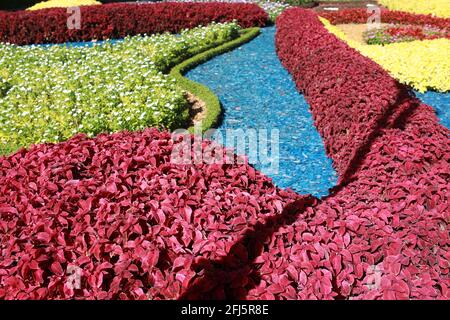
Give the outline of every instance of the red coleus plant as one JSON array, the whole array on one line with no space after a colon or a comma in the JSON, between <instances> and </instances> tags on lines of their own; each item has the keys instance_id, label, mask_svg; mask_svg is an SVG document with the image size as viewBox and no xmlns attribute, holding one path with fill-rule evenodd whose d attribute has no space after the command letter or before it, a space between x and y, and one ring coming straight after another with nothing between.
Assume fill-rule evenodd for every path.
<instances>
[{"instance_id":1,"label":"red coleus plant","mask_svg":"<svg viewBox=\"0 0 450 320\"><path fill-rule=\"evenodd\" d=\"M365 41L369 44L386 44L400 42L419 40L429 40L441 38L450 38L450 29L447 31L439 29L434 27L426 26L413 26L396 25L392 26L388 26L371 30L369 30L364 33L364 37Z\"/></svg>"},{"instance_id":2,"label":"red coleus plant","mask_svg":"<svg viewBox=\"0 0 450 320\"><path fill-rule=\"evenodd\" d=\"M298 219L283 232L275 233L271 242L277 245L268 249L268 256L282 255L287 258L278 266L290 272L280 272L278 279L285 273L296 285L276 298L368 298L397 299L420 298L449 298L448 263L450 241L448 227L450 215L449 200L450 145L448 139L449 130L439 124L432 108L423 104L409 93L408 89L394 80L378 65L349 47L325 29L315 13L300 9L291 9L284 12L277 20L276 46L278 55L309 103L316 125L324 140L326 148L340 176L340 183L331 195L318 204L308 209L309 214ZM249 292L257 299L265 293L264 287L274 282L274 276L268 272L274 265L269 260L260 260L267 273L259 287ZM293 234L295 246L285 235Z\"/></svg>"},{"instance_id":3,"label":"red coleus plant","mask_svg":"<svg viewBox=\"0 0 450 320\"><path fill-rule=\"evenodd\" d=\"M44 43L56 43L123 38L130 35L159 33L166 32L178 32L183 29L195 27L199 25L206 25L212 22L230 22L235 20L244 28L255 26L264 26L268 18L267 13L256 4L234 3L158 3L142 4L121 3L117 4L107 4L99 6L80 6L80 29L71 29L66 25L70 15L65 8L45 9L34 11L0 12L0 42L5 42L22 45Z\"/></svg>"},{"instance_id":4,"label":"red coleus plant","mask_svg":"<svg viewBox=\"0 0 450 320\"><path fill-rule=\"evenodd\" d=\"M446 30L450 30L450 18L445 18L435 17L431 15L416 14L398 11L393 11L383 8L380 13L381 23L388 23L425 26L426 25ZM367 11L367 9L359 8L353 8L349 9L344 9L337 11L328 11L320 12L320 15L329 20L333 24L344 24L353 23L366 24L372 14L373 13Z\"/></svg>"}]
</instances>

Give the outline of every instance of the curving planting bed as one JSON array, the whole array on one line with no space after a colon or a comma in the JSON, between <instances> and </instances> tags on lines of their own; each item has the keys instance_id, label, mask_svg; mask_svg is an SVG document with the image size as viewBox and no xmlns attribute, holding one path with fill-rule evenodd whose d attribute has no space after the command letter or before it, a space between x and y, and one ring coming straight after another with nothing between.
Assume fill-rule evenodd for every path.
<instances>
[{"instance_id":1,"label":"curving planting bed","mask_svg":"<svg viewBox=\"0 0 450 320\"><path fill-rule=\"evenodd\" d=\"M376 44L368 44L362 40L354 39L350 34L334 24L352 24L357 23L361 26L350 26L350 29L359 28L368 21L368 13L359 9L349 9L341 12L327 13L321 15L329 20L321 19L327 29L349 45L357 50L363 55L372 59L378 63L396 79L422 93L428 90L432 90L440 92L446 92L450 90L450 65L446 62L449 60L450 40L444 36L450 32L450 19L431 17L433 16L419 15L385 10L381 10L381 21L387 23L394 23L401 26L400 31L396 30L392 39L395 43L386 45ZM413 39L420 36L416 30L428 30L431 39L422 41ZM368 36L371 41L379 41L375 35L381 32L382 28L375 28ZM401 36L407 28L414 30L411 38L411 31ZM402 37L407 38L412 41L404 42L400 41ZM436 37L441 38L431 40ZM440 33L439 37L436 32Z\"/></svg>"},{"instance_id":2,"label":"curving planting bed","mask_svg":"<svg viewBox=\"0 0 450 320\"><path fill-rule=\"evenodd\" d=\"M77 133L84 133L91 137L101 133L109 133L125 130L135 131L150 127L166 128L172 130L185 126L190 119L190 104L183 89L179 79L175 79L167 74L172 67L192 57L233 40L239 37L241 29L236 23L213 23L205 27L198 27L181 31L178 35L166 34L128 37L116 43L110 41L88 47L54 46L49 48L41 46L20 46L0 44L0 74L6 78L0 80L0 154L9 154L22 147L27 147L33 143L65 141ZM214 113L208 118L215 119Z\"/></svg>"},{"instance_id":3,"label":"curving planting bed","mask_svg":"<svg viewBox=\"0 0 450 320\"><path fill-rule=\"evenodd\" d=\"M173 299L179 297L199 270L210 260L226 256L229 269L251 259L245 248L249 225L261 226L265 220L281 214L284 206L291 202L291 208L300 208L313 200L274 188L270 180L247 165L177 165L169 162L174 144L169 133L148 129L142 132L100 135L92 140L80 135L57 145L39 145L0 160L0 299L59 299L63 298L106 299ZM81 290L72 290L66 271L71 265L81 268ZM255 237L248 239L256 253L262 240ZM239 279L246 279L253 270L240 267ZM222 298L226 293L218 290L215 295ZM208 145L205 141L202 148Z\"/></svg>"},{"instance_id":4,"label":"curving planting bed","mask_svg":"<svg viewBox=\"0 0 450 320\"><path fill-rule=\"evenodd\" d=\"M426 25L448 30L450 29L450 19L448 18L435 17L430 15L409 13L408 12L394 11L386 9L381 9L380 13L381 23L388 23L405 24L414 25ZM352 8L350 9L344 9L337 11L327 11L320 12L320 15L328 20L333 24L339 24L354 23L365 24L372 14L366 9Z\"/></svg>"},{"instance_id":5,"label":"curving planting bed","mask_svg":"<svg viewBox=\"0 0 450 320\"><path fill-rule=\"evenodd\" d=\"M424 26L390 26L382 28L364 32L364 38L365 42L369 44L387 44L401 42L405 42L417 40L432 40L441 38L445 38L450 39L450 30L446 31L434 27Z\"/></svg>"},{"instance_id":6,"label":"curving planting bed","mask_svg":"<svg viewBox=\"0 0 450 320\"><path fill-rule=\"evenodd\" d=\"M422 13L431 14L442 17L450 18L450 3L446 0L429 0L425 1L421 0L379 0L380 4L394 10L398 10L416 13Z\"/></svg>"},{"instance_id":7,"label":"curving planting bed","mask_svg":"<svg viewBox=\"0 0 450 320\"><path fill-rule=\"evenodd\" d=\"M0 42L5 42L22 45L44 43L56 43L123 38L131 35L169 32L174 33L185 29L208 24L212 22L229 22L236 20L241 27L246 28L254 26L264 26L268 19L267 13L256 4L236 3L170 3L130 4L121 3L80 7L81 29L68 29L67 22L70 15L65 8L44 9L35 11L0 12Z\"/></svg>"},{"instance_id":8,"label":"curving planting bed","mask_svg":"<svg viewBox=\"0 0 450 320\"><path fill-rule=\"evenodd\" d=\"M449 185L450 159L449 130L439 125L432 109L412 96L407 89L392 78L378 65L351 48L327 31L314 12L298 9L285 11L277 22L276 44L280 60L291 73L310 106L316 125L324 140L328 154L333 160L340 177L340 184L332 194L316 207L312 218L297 223L308 233L307 241L300 244L308 263L304 264L312 277L306 277L302 295L322 293L321 297L362 298L449 298L448 282L450 245L448 229L449 213ZM325 291L314 288L314 281L323 281L328 284ZM380 281L369 286L363 284L376 279Z\"/></svg>"}]
</instances>

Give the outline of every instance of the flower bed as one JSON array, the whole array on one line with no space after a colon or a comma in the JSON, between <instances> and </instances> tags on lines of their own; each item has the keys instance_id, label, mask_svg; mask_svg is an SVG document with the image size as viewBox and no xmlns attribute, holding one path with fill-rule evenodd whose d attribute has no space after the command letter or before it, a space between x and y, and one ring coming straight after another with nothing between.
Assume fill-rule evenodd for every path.
<instances>
[{"instance_id":1,"label":"flower bed","mask_svg":"<svg viewBox=\"0 0 450 320\"><path fill-rule=\"evenodd\" d=\"M57 43L107 39L114 39L137 34L146 34L166 32L178 32L186 28L191 28L200 25L206 25L212 22L230 22L235 20L244 28L255 26L264 26L268 18L267 13L256 4L232 3L156 3L152 4L107 4L99 6L81 6L81 29L67 29L67 20L70 15L64 8L49 9L34 11L22 11L7 13L0 13L0 42L7 42L16 44L51 43Z\"/></svg>"},{"instance_id":2,"label":"flower bed","mask_svg":"<svg viewBox=\"0 0 450 320\"><path fill-rule=\"evenodd\" d=\"M415 41L389 44L385 46L381 45L368 45L352 40L343 32L337 27L330 24L327 20L323 19L323 22L328 30L364 55L372 59L386 69L390 74L401 82L408 85L421 92L424 92L430 89L441 92L445 92L450 90L450 64L447 63L450 50L450 39L443 38L434 40Z\"/></svg>"},{"instance_id":3,"label":"flower bed","mask_svg":"<svg viewBox=\"0 0 450 320\"><path fill-rule=\"evenodd\" d=\"M379 3L393 10L405 11L409 12L425 14L430 14L446 18L450 18L450 5L449 1L445 0L383 0L379 0Z\"/></svg>"},{"instance_id":4,"label":"flower bed","mask_svg":"<svg viewBox=\"0 0 450 320\"><path fill-rule=\"evenodd\" d=\"M374 45L382 44L382 45L386 44L402 42L408 42L418 40L430 40L442 38L446 38L450 39L450 30L446 31L434 27L426 26L403 26L390 26L367 31L364 34L364 38L367 44L376 44Z\"/></svg>"},{"instance_id":5,"label":"flower bed","mask_svg":"<svg viewBox=\"0 0 450 320\"><path fill-rule=\"evenodd\" d=\"M450 39L442 39L430 41L412 41L408 43L396 43L385 46L369 46L353 41L343 32L338 27L333 26L337 24L360 23L367 23L369 15L366 10L358 9L349 9L336 12L322 13L320 15L329 21L323 21L329 31L333 33L352 47L356 49L366 56L372 59L384 67L390 74L401 82L409 85L421 92L431 89L441 92L445 92L450 90L450 65L447 63L448 57L447 53L450 49ZM385 10L381 10L381 22L424 27L435 28L441 30L444 35L450 33L450 19L438 18L427 15L416 15L409 13Z\"/></svg>"},{"instance_id":6,"label":"flower bed","mask_svg":"<svg viewBox=\"0 0 450 320\"><path fill-rule=\"evenodd\" d=\"M450 158L449 131L438 124L432 109L411 96L406 88L394 80L377 64L340 41L326 30L314 12L300 9L289 9L278 18L276 44L279 57L305 95L319 131L340 175L340 183L331 195L321 200L303 197L276 189L268 179L247 165L175 165L168 160L174 147L169 134L152 129L131 133L124 132L90 138L80 136L56 145L39 145L0 159L0 299L114 298L131 299L222 298L269 299L449 299L449 186ZM80 272L80 289L72 289L68 269Z\"/></svg>"},{"instance_id":7,"label":"flower bed","mask_svg":"<svg viewBox=\"0 0 450 320\"><path fill-rule=\"evenodd\" d=\"M447 129L440 125L432 109L410 95L408 89L394 80L379 66L342 42L326 30L314 12L298 9L286 10L278 19L276 43L279 56L283 64L291 73L310 106L317 127L340 175L341 184L334 193L299 217L296 222L270 238L277 245L267 250L261 257L264 285L250 292L257 297L266 296L267 292L278 298L370 298L397 299L424 298L449 298L448 286L450 237L448 232L450 148ZM294 234L296 241L289 241L282 234ZM297 281L297 286L286 289L289 281ZM278 286L269 285L271 279L278 279Z\"/></svg>"},{"instance_id":8,"label":"flower bed","mask_svg":"<svg viewBox=\"0 0 450 320\"><path fill-rule=\"evenodd\" d=\"M27 9L28 10L37 10L51 8L57 8L61 7L63 8L70 7L74 7L90 5L101 5L101 2L100 2L93 0L51 0L47 1L40 2Z\"/></svg>"},{"instance_id":9,"label":"flower bed","mask_svg":"<svg viewBox=\"0 0 450 320\"><path fill-rule=\"evenodd\" d=\"M382 9L380 17L382 23L408 24L411 25L427 25L450 31L450 19L435 17L429 15L417 14ZM368 12L367 9L360 9L357 8L353 9L345 9L337 11L320 12L320 15L328 20L333 24L343 24L354 23L363 24L367 23L369 17L372 13Z\"/></svg>"},{"instance_id":10,"label":"flower bed","mask_svg":"<svg viewBox=\"0 0 450 320\"><path fill-rule=\"evenodd\" d=\"M213 25L184 31L178 36L168 34L145 37L131 37L117 43L97 45L93 47L75 48L56 46L50 48L36 47L19 47L11 45L0 45L0 76L4 77L0 84L0 154L9 153L20 147L26 147L33 143L63 141L80 132L93 136L102 132L113 132L123 130L140 130L152 126L172 129L182 127L187 122L189 115L189 106L183 92L172 78L164 74L172 66L193 55L238 37L240 27L233 23Z\"/></svg>"},{"instance_id":11,"label":"flower bed","mask_svg":"<svg viewBox=\"0 0 450 320\"><path fill-rule=\"evenodd\" d=\"M226 256L251 225L257 225L269 218L281 214L284 205L295 200L298 207L311 200L276 189L268 179L247 165L176 165L170 162L173 145L170 134L151 129L142 132L101 135L91 140L80 135L57 145L40 145L0 160L0 299L176 299L186 289L195 275L194 266L201 262ZM80 290L73 290L67 270L72 266L80 268ZM246 254L242 244L229 262L240 263ZM251 270L241 272L247 278Z\"/></svg>"},{"instance_id":12,"label":"flower bed","mask_svg":"<svg viewBox=\"0 0 450 320\"><path fill-rule=\"evenodd\" d=\"M290 5L285 3L280 2L276 2L268 0L163 0L169 2L200 2L204 3L211 2L237 3L250 3L258 5L266 11L269 17L270 23L274 23L278 15L282 13L286 8L290 7Z\"/></svg>"}]
</instances>

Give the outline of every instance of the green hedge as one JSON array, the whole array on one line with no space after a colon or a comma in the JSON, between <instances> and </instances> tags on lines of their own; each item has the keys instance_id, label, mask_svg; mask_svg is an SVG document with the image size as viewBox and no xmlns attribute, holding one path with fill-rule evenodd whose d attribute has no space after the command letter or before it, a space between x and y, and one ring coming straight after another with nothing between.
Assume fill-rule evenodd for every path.
<instances>
[{"instance_id":1,"label":"green hedge","mask_svg":"<svg viewBox=\"0 0 450 320\"><path fill-rule=\"evenodd\" d=\"M256 27L243 30L239 38L230 41L209 50L196 55L184 61L172 68L170 75L176 79L178 84L182 89L191 93L204 102L206 106L206 115L202 122L201 128L203 132L215 126L216 125L221 114L221 106L218 97L206 86L197 82L190 80L183 76L187 72L200 64L209 60L218 55L222 54L250 41L260 33L260 29ZM193 132L193 126L188 129Z\"/></svg>"},{"instance_id":2,"label":"green hedge","mask_svg":"<svg viewBox=\"0 0 450 320\"><path fill-rule=\"evenodd\" d=\"M10 86L9 82L5 80L1 75L0 78L0 98L4 96L7 92L9 90Z\"/></svg>"}]
</instances>

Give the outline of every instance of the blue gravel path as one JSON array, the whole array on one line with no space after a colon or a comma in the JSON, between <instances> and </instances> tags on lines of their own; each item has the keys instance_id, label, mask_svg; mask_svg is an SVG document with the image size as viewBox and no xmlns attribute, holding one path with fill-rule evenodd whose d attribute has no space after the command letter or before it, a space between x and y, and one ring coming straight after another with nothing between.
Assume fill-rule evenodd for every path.
<instances>
[{"instance_id":1,"label":"blue gravel path","mask_svg":"<svg viewBox=\"0 0 450 320\"><path fill-rule=\"evenodd\" d=\"M302 95L297 92L295 85L289 74L282 66L276 54L274 42L275 27L262 28L262 34L250 42L232 51L216 57L188 72L186 77L210 87L219 97L223 106L224 112L223 122L218 129L226 141L225 129L267 129L270 135L271 129L279 129L279 168L278 173L274 173L271 168L258 161L253 163L256 168L271 177L277 186L284 188L290 188L302 194L310 193L316 196L328 195L328 189L336 185L337 176L332 166L332 162L326 155L322 139L314 126L312 117L309 111L309 107ZM234 147L225 142L226 147Z\"/></svg>"},{"instance_id":2,"label":"blue gravel path","mask_svg":"<svg viewBox=\"0 0 450 320\"><path fill-rule=\"evenodd\" d=\"M422 93L416 92L416 96L420 99L425 103L431 106L435 109L437 115L441 123L445 126L450 129L450 92L444 93L435 92L431 91L427 91L426 93Z\"/></svg>"}]
</instances>

